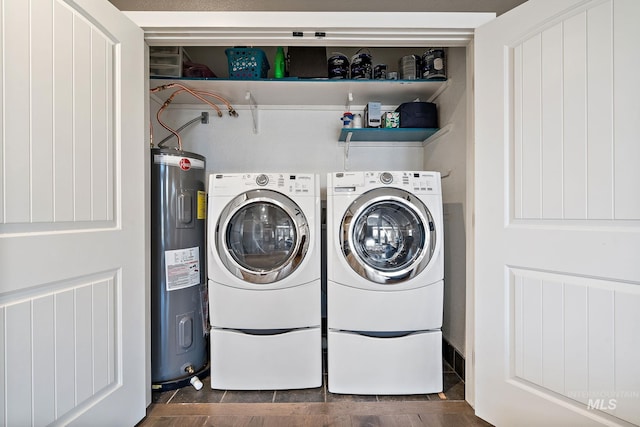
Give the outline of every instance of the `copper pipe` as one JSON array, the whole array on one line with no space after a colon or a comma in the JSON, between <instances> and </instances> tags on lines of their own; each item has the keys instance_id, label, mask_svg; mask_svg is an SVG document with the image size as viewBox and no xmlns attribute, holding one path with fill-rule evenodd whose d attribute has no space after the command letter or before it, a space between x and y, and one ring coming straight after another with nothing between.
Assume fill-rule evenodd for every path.
<instances>
[{"instance_id":1,"label":"copper pipe","mask_svg":"<svg viewBox=\"0 0 640 427\"><path fill-rule=\"evenodd\" d=\"M167 125L160 119L163 112L178 94L185 91L213 108L217 111L219 117L222 117L222 113L220 109L216 104L209 101L202 96L209 96L217 99L222 102L227 106L229 114L234 117L238 117L238 114L228 100L216 94L210 92L191 89L179 83L170 83L150 89L150 92L153 93L176 87L180 88L172 93L169 97L159 109L156 114L156 118L159 124L174 135L176 136L178 143L178 149L182 151L182 140L178 132ZM151 147L153 147L153 137L152 126L150 122L151 132Z\"/></svg>"},{"instance_id":2,"label":"copper pipe","mask_svg":"<svg viewBox=\"0 0 640 427\"><path fill-rule=\"evenodd\" d=\"M181 152L182 150L182 141L180 136L178 132L171 128L163 122L160 118L161 114L171 101L167 100L159 110L157 111L156 118L159 124L170 132L174 134L176 136L178 143L178 148Z\"/></svg>"}]
</instances>

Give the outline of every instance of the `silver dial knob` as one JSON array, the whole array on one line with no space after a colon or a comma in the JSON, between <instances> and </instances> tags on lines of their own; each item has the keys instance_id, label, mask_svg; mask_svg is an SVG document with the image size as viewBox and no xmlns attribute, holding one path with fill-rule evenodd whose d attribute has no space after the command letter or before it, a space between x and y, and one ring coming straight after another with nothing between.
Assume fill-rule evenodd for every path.
<instances>
[{"instance_id":1,"label":"silver dial knob","mask_svg":"<svg viewBox=\"0 0 640 427\"><path fill-rule=\"evenodd\" d=\"M257 176L256 180L256 184L260 186L264 186L268 184L269 180L269 178L268 176L264 174L261 174Z\"/></svg>"},{"instance_id":2,"label":"silver dial knob","mask_svg":"<svg viewBox=\"0 0 640 427\"><path fill-rule=\"evenodd\" d=\"M380 181L384 184L391 184L393 181L393 176L391 173L387 172L383 172L380 176Z\"/></svg>"}]
</instances>

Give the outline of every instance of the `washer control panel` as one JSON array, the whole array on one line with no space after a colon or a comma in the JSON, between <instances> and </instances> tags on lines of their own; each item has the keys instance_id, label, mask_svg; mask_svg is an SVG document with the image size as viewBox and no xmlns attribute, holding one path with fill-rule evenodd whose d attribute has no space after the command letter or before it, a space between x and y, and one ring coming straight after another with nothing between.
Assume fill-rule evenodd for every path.
<instances>
[{"instance_id":1,"label":"washer control panel","mask_svg":"<svg viewBox=\"0 0 640 427\"><path fill-rule=\"evenodd\" d=\"M332 174L332 185L334 192L339 193L363 192L373 188L378 188L387 186L392 187L399 188L419 194L439 194L441 190L440 176L440 172L424 171L369 171L365 172L336 172Z\"/></svg>"}]
</instances>

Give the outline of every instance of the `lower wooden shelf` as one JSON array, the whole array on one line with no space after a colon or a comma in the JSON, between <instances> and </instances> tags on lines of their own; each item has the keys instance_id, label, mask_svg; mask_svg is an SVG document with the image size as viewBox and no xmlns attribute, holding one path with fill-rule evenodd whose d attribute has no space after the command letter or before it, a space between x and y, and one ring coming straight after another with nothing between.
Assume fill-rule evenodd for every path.
<instances>
[{"instance_id":1,"label":"lower wooden shelf","mask_svg":"<svg viewBox=\"0 0 640 427\"><path fill-rule=\"evenodd\" d=\"M353 145L386 145L380 143L386 143L390 145L411 146L421 146L425 144L427 140L438 132L440 128L342 128L340 133L339 142L344 143L349 143Z\"/></svg>"}]
</instances>

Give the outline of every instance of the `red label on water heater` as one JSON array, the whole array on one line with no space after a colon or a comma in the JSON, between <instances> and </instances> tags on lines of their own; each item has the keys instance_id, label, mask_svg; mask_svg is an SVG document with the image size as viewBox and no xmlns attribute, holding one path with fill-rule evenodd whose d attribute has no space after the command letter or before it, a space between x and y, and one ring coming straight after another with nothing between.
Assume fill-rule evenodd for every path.
<instances>
[{"instance_id":1,"label":"red label on water heater","mask_svg":"<svg viewBox=\"0 0 640 427\"><path fill-rule=\"evenodd\" d=\"M189 159L187 158L183 158L179 161L179 165L182 170L187 171L191 168L191 163Z\"/></svg>"}]
</instances>

